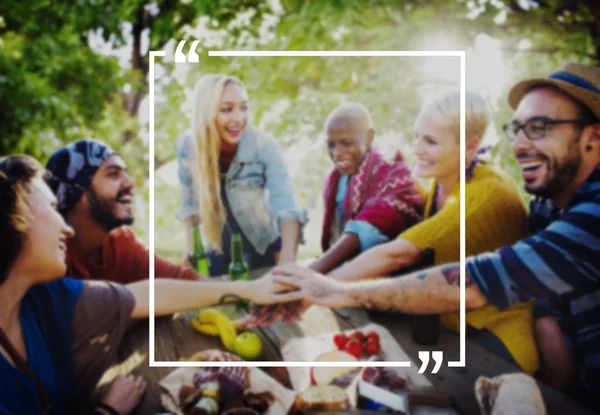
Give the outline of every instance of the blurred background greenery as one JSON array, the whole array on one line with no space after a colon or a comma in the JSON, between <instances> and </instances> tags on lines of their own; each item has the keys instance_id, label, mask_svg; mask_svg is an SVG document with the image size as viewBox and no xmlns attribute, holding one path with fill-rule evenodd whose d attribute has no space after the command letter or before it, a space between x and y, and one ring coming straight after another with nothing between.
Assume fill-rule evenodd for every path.
<instances>
[{"instance_id":1,"label":"blurred background greenery","mask_svg":"<svg viewBox=\"0 0 600 415\"><path fill-rule=\"evenodd\" d=\"M457 58L208 58L207 50L467 50L467 86L486 95L494 111L494 123L486 140L493 145L492 160L520 181L508 144L500 138L500 126L511 118L505 96L511 84L524 77L546 74L568 60L600 65L600 3L596 0L403 0L320 0L201 0L173 1L113 0L61 2L34 0L23 2L0 2L0 154L30 153L44 162L58 146L80 138L93 137L108 142L123 155L138 185L135 232L148 243L149 193L148 92L149 50L165 50L168 56L155 60L155 245L159 253L179 262L184 250L183 227L173 216L180 202L173 142L179 133L189 127L189 98L194 82L203 74L217 72L237 75L248 86L252 123L279 140L296 187L299 203L309 209L311 220L306 230L307 244L301 248L301 258L318 256L322 209L321 192L323 179L331 167L324 148L322 126L329 111L344 101L359 101L368 107L373 115L377 137L376 145L386 153L401 148L409 161L413 122L421 103L435 93L458 85L458 62ZM173 63L173 53L181 39L198 40L199 64Z\"/></svg>"}]
</instances>

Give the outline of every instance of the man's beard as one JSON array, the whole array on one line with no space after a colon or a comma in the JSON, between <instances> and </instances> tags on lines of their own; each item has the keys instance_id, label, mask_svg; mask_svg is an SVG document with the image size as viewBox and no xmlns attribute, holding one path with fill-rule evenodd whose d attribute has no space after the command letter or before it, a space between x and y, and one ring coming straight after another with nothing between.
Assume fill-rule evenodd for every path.
<instances>
[{"instance_id":1,"label":"man's beard","mask_svg":"<svg viewBox=\"0 0 600 415\"><path fill-rule=\"evenodd\" d=\"M129 191L122 191L118 193L114 201L110 201L107 199L101 199L91 187L87 191L89 206L89 213L92 219L102 226L107 232L123 225L131 225L134 221L133 215L126 218L116 218L113 212L113 209L119 198L125 194L129 194Z\"/></svg>"},{"instance_id":2,"label":"man's beard","mask_svg":"<svg viewBox=\"0 0 600 415\"><path fill-rule=\"evenodd\" d=\"M543 198L553 199L557 196L574 181L578 174L583 158L579 148L579 144L581 137L580 135L569 147L568 153L560 160L556 158L552 159L546 157L545 161L547 168L546 177L551 176L550 180L538 187L530 189L526 182L525 187L527 192Z\"/></svg>"}]
</instances>

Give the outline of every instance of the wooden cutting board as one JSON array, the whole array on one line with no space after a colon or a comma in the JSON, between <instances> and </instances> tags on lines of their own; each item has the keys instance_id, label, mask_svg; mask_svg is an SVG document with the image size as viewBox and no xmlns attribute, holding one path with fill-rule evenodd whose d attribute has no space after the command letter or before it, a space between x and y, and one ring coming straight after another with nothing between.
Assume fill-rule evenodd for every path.
<instances>
[{"instance_id":1,"label":"wooden cutting board","mask_svg":"<svg viewBox=\"0 0 600 415\"><path fill-rule=\"evenodd\" d=\"M365 333L370 331L374 331L378 333L380 337L381 352L380 355L383 360L390 362L410 362L410 367L406 368L397 368L399 372L403 374L411 384L420 385L431 385L431 382L422 374L418 373L418 367L409 357L395 340L385 327L372 323L357 329ZM312 337L293 338L282 341L281 348L281 353L284 361L302 361L313 362L320 354L337 349L333 341L333 336L341 332L331 332ZM289 367L288 369L293 389L300 392L310 386L310 367ZM343 333L349 334L356 330L351 330Z\"/></svg>"},{"instance_id":2,"label":"wooden cutting board","mask_svg":"<svg viewBox=\"0 0 600 415\"><path fill-rule=\"evenodd\" d=\"M431 382L424 375L417 373L420 365L414 363L385 327L371 323L357 329L365 333L372 331L377 332L380 337L381 352L380 357L384 360L390 362L410 362L410 367L399 367L395 368L399 375L407 379L407 384L431 386ZM330 332L316 336L286 339L281 342L281 353L284 361L300 361L313 362L320 354L337 349L332 338L341 332ZM301 392L310 386L310 367L288 367L289 375L293 389L297 392ZM456 410L445 408L436 408L425 406L411 406L410 415L448 415L457 414ZM347 392L352 403L356 403L356 381L348 387ZM348 335L356 330L350 330L343 332ZM354 409L355 413L362 413L358 410Z\"/></svg>"},{"instance_id":3,"label":"wooden cutting board","mask_svg":"<svg viewBox=\"0 0 600 415\"><path fill-rule=\"evenodd\" d=\"M278 415L287 413L294 404L295 396L294 392L286 388L257 367L249 367L249 387L245 392L259 393L266 392L271 392L275 400L266 413L266 415ZM185 368L178 368L160 381L163 392L161 395L161 402L164 409L175 415L183 415L179 408L179 391L182 385L193 385L193 377L199 368L187 367ZM210 351L204 351L205 354L218 354L223 353L219 350L214 350Z\"/></svg>"}]
</instances>

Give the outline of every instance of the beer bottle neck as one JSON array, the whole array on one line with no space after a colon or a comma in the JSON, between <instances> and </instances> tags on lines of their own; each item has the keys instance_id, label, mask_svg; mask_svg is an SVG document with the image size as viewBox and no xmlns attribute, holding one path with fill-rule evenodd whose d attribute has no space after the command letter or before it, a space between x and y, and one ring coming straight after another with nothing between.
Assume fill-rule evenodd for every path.
<instances>
[{"instance_id":1,"label":"beer bottle neck","mask_svg":"<svg viewBox=\"0 0 600 415\"><path fill-rule=\"evenodd\" d=\"M194 226L193 229L193 252L200 253L204 253L204 247L203 247L201 235L200 230L198 226Z\"/></svg>"},{"instance_id":2,"label":"beer bottle neck","mask_svg":"<svg viewBox=\"0 0 600 415\"><path fill-rule=\"evenodd\" d=\"M241 237L239 234L236 234L232 236L231 243L231 248L232 262L238 262L240 263L244 261L243 257L243 253Z\"/></svg>"}]
</instances>

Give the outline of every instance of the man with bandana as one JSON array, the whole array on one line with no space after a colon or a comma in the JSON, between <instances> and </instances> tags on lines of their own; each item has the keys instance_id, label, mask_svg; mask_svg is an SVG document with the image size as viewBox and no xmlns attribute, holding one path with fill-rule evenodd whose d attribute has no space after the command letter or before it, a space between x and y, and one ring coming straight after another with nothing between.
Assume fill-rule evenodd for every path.
<instances>
[{"instance_id":1,"label":"man with bandana","mask_svg":"<svg viewBox=\"0 0 600 415\"><path fill-rule=\"evenodd\" d=\"M98 141L88 139L75 142L56 151L49 160L46 167L53 174L48 183L58 198L58 208L65 220L75 231L75 236L68 241L67 258L67 274L77 278L88 279L106 280L125 284L149 278L149 252L146 246L137 240L130 226L135 221L132 207L134 183L121 156L106 145ZM171 263L155 255L155 277L196 280L200 277L193 271Z\"/></svg>"}]
</instances>

